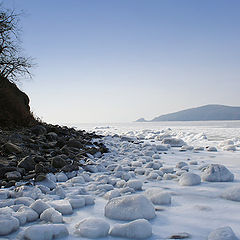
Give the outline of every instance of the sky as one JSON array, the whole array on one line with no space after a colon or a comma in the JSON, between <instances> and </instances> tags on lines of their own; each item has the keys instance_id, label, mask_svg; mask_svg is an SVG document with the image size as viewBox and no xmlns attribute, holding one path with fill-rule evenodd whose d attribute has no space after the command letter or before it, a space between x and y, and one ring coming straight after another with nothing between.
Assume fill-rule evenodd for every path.
<instances>
[{"instance_id":1,"label":"sky","mask_svg":"<svg viewBox=\"0 0 240 240\"><path fill-rule=\"evenodd\" d=\"M222 104L240 107L240 0L50 0L3 0L4 7L25 11L25 16L21 19L23 48L27 54L35 58L37 65L33 70L34 76L32 80L23 80L19 87L28 94L31 100L31 108L35 115L47 122L59 124L64 123L97 123L130 122L142 117L149 120L159 115L208 104Z\"/></svg>"}]
</instances>

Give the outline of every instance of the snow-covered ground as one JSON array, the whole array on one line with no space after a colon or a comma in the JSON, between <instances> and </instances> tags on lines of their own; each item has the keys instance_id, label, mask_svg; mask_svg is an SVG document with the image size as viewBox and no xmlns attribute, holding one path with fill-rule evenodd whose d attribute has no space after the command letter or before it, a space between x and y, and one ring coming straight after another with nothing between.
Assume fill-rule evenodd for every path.
<instances>
[{"instance_id":1,"label":"snow-covered ground","mask_svg":"<svg viewBox=\"0 0 240 240\"><path fill-rule=\"evenodd\" d=\"M0 239L22 239L43 240L56 238L61 239L84 239L100 237L100 239L142 238L153 239L178 239L189 238L197 240L207 239L212 240L240 239L239 217L240 207L240 121L235 122L163 123L143 123L87 126L86 130L93 130L105 136L103 140L110 151L99 159L89 155L89 160L92 164L86 172L82 169L68 177L63 173L57 176L49 175L49 180L42 183L45 187L39 185L35 187L20 187L17 192L12 189L0 189Z\"/></svg>"}]
</instances>

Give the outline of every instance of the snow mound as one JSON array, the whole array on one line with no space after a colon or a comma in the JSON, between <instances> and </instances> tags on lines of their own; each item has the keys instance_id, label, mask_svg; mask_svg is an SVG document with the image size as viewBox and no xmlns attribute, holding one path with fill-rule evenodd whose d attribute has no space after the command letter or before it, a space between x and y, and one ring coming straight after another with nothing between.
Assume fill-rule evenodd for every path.
<instances>
[{"instance_id":1,"label":"snow mound","mask_svg":"<svg viewBox=\"0 0 240 240\"><path fill-rule=\"evenodd\" d=\"M144 239L148 238L152 236L152 227L150 223L147 220L143 219L140 219L124 224L118 224L114 225L110 232L110 234L111 236L127 238L138 239Z\"/></svg>"},{"instance_id":2,"label":"snow mound","mask_svg":"<svg viewBox=\"0 0 240 240\"><path fill-rule=\"evenodd\" d=\"M234 176L225 166L218 164L209 164L204 170L202 175L202 179L203 181L214 182L230 182L234 180Z\"/></svg>"},{"instance_id":3,"label":"snow mound","mask_svg":"<svg viewBox=\"0 0 240 240\"><path fill-rule=\"evenodd\" d=\"M48 240L60 238L65 237L69 235L69 233L65 225L61 224L43 224L41 225L35 225L31 226L24 231L24 239L31 240Z\"/></svg>"},{"instance_id":4,"label":"snow mound","mask_svg":"<svg viewBox=\"0 0 240 240\"><path fill-rule=\"evenodd\" d=\"M172 147L181 147L187 144L181 139L173 138L164 138L162 141L163 144L168 144Z\"/></svg>"},{"instance_id":5,"label":"snow mound","mask_svg":"<svg viewBox=\"0 0 240 240\"><path fill-rule=\"evenodd\" d=\"M105 216L112 219L121 220L134 220L143 218L147 219L151 219L155 217L156 216L154 207L152 203L145 196L141 195L135 195L131 196L124 196L116 198L110 200L105 207Z\"/></svg>"},{"instance_id":6,"label":"snow mound","mask_svg":"<svg viewBox=\"0 0 240 240\"><path fill-rule=\"evenodd\" d=\"M76 234L77 232L80 236L88 238L95 238L106 237L108 234L110 227L110 226L107 222L100 218L96 218L90 217L85 219L84 219L76 225L76 230L77 228Z\"/></svg>"},{"instance_id":7,"label":"snow mound","mask_svg":"<svg viewBox=\"0 0 240 240\"><path fill-rule=\"evenodd\" d=\"M223 198L229 200L236 201L240 202L240 186L233 186L235 187L231 187L225 190L221 196Z\"/></svg>"},{"instance_id":8,"label":"snow mound","mask_svg":"<svg viewBox=\"0 0 240 240\"><path fill-rule=\"evenodd\" d=\"M192 173L183 173L180 178L179 183L180 185L185 186L190 186L199 185L201 183L201 179L199 175Z\"/></svg>"},{"instance_id":9,"label":"snow mound","mask_svg":"<svg viewBox=\"0 0 240 240\"><path fill-rule=\"evenodd\" d=\"M40 215L40 219L43 221L55 223L62 223L63 221L63 219L62 214L53 208L49 208L47 209Z\"/></svg>"},{"instance_id":10,"label":"snow mound","mask_svg":"<svg viewBox=\"0 0 240 240\"><path fill-rule=\"evenodd\" d=\"M6 235L12 232L17 230L19 227L19 223L18 219L9 215L0 215L0 236Z\"/></svg>"},{"instance_id":11,"label":"snow mound","mask_svg":"<svg viewBox=\"0 0 240 240\"><path fill-rule=\"evenodd\" d=\"M146 195L148 199L150 199L153 204L158 205L167 205L171 204L171 195L167 192L162 191L161 189L154 188L150 188L145 191L145 195Z\"/></svg>"},{"instance_id":12,"label":"snow mound","mask_svg":"<svg viewBox=\"0 0 240 240\"><path fill-rule=\"evenodd\" d=\"M208 237L208 240L238 240L238 239L235 235L231 228L232 227L225 226L227 227L222 227L215 230L210 233Z\"/></svg>"}]
</instances>

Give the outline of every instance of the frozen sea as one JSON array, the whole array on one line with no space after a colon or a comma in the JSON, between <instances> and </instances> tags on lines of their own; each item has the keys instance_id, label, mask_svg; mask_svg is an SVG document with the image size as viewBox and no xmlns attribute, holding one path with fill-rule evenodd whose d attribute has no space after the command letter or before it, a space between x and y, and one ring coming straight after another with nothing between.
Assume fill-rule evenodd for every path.
<instances>
[{"instance_id":1,"label":"frozen sea","mask_svg":"<svg viewBox=\"0 0 240 240\"><path fill-rule=\"evenodd\" d=\"M95 204L76 209L69 215L63 215L63 223L69 231L69 235L58 239L88 239L76 232L76 224L88 217L100 218L109 224L111 229L117 224L129 223L131 220L119 220L106 217L105 208L109 200L107 200L108 192L114 190L124 197L128 196L143 195L151 199L146 193L151 188L153 192L169 194L171 201L167 204L160 204L161 197L157 197L158 204L154 203L156 217L148 220L152 227L152 236L148 238L152 240L163 239L170 239L170 236L186 232L192 240L202 240L206 239L215 240L240 239L240 230L239 226L240 216L240 121L211 121L207 122L158 122L102 124L72 124L77 128L95 132L104 136L103 142L111 151L99 158L89 155L89 159L94 165L90 172L80 171L76 174L83 177L84 181L80 183L71 179L56 184L62 188L65 195L54 192L37 196L43 201L50 202L56 199L67 199L71 196L82 191L95 198ZM210 164L217 164L224 165L230 172L217 172L219 167L209 173L218 177L226 177L229 173L234 175L234 181L207 181L204 177L205 171ZM2 239L24 239L24 232L29 226L47 224L39 219L37 221L23 225L15 232ZM237 237L230 238L222 233L222 237L208 238L209 234L216 229L227 226L231 228ZM195 185L188 184L184 185L180 184L182 176L186 172L198 175L201 180ZM129 188L128 182L132 180L136 180L142 184L142 190ZM175 147L165 139L177 139L180 145ZM119 240L123 238L108 235L99 239ZM53 238L44 238L38 237L29 239L44 240ZM182 170L179 166L180 162L184 162ZM130 231L138 231L133 229Z\"/></svg>"}]
</instances>

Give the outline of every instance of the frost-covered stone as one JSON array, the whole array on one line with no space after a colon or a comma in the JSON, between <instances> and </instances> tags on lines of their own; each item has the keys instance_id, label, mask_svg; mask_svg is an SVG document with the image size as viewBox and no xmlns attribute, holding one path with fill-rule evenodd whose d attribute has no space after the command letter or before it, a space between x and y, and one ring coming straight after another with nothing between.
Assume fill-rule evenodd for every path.
<instances>
[{"instance_id":1,"label":"frost-covered stone","mask_svg":"<svg viewBox=\"0 0 240 240\"><path fill-rule=\"evenodd\" d=\"M110 200L113 198L120 197L121 195L120 191L117 189L113 189L115 190L108 191L104 196L105 199Z\"/></svg>"},{"instance_id":2,"label":"frost-covered stone","mask_svg":"<svg viewBox=\"0 0 240 240\"><path fill-rule=\"evenodd\" d=\"M154 159L160 159L162 157L158 154L153 154L152 157Z\"/></svg>"},{"instance_id":3,"label":"frost-covered stone","mask_svg":"<svg viewBox=\"0 0 240 240\"><path fill-rule=\"evenodd\" d=\"M177 177L175 174L167 173L166 172L163 176L163 180L170 180L178 178Z\"/></svg>"},{"instance_id":4,"label":"frost-covered stone","mask_svg":"<svg viewBox=\"0 0 240 240\"><path fill-rule=\"evenodd\" d=\"M168 149L167 145L156 145L156 150L159 151L168 151Z\"/></svg>"},{"instance_id":5,"label":"frost-covered stone","mask_svg":"<svg viewBox=\"0 0 240 240\"><path fill-rule=\"evenodd\" d=\"M109 191L114 189L112 185L110 184L100 184L97 186L97 190Z\"/></svg>"},{"instance_id":6,"label":"frost-covered stone","mask_svg":"<svg viewBox=\"0 0 240 240\"><path fill-rule=\"evenodd\" d=\"M107 204L105 207L105 216L111 218L111 219L124 220L132 220L144 218L147 219L151 219L155 217L155 210L153 205L145 196L141 195L134 195L132 196L124 196L116 198L111 199Z\"/></svg>"},{"instance_id":7,"label":"frost-covered stone","mask_svg":"<svg viewBox=\"0 0 240 240\"><path fill-rule=\"evenodd\" d=\"M182 139L172 138L164 138L162 141L163 144L168 144L172 147L182 147L183 145L187 145L186 144Z\"/></svg>"},{"instance_id":8,"label":"frost-covered stone","mask_svg":"<svg viewBox=\"0 0 240 240\"><path fill-rule=\"evenodd\" d=\"M225 151L236 151L236 147L233 145L228 145L230 146L226 146L222 149Z\"/></svg>"},{"instance_id":9,"label":"frost-covered stone","mask_svg":"<svg viewBox=\"0 0 240 240\"><path fill-rule=\"evenodd\" d=\"M115 237L119 237L135 239L144 239L148 238L152 236L152 227L150 223L147 220L143 219L139 219L125 224L118 224L114 225L110 232L110 235Z\"/></svg>"},{"instance_id":10,"label":"frost-covered stone","mask_svg":"<svg viewBox=\"0 0 240 240\"><path fill-rule=\"evenodd\" d=\"M20 213L21 213L26 216L27 223L28 222L32 222L38 219L39 216L37 212L35 212L32 208L25 206L23 206L19 208L17 212Z\"/></svg>"},{"instance_id":11,"label":"frost-covered stone","mask_svg":"<svg viewBox=\"0 0 240 240\"><path fill-rule=\"evenodd\" d=\"M161 167L160 170L164 173L162 174L169 173L174 173L175 172L173 167Z\"/></svg>"},{"instance_id":12,"label":"frost-covered stone","mask_svg":"<svg viewBox=\"0 0 240 240\"><path fill-rule=\"evenodd\" d=\"M148 199L150 199L153 204L160 205L167 205L171 204L171 195L167 192L160 190L162 189L154 188L150 188L146 190L144 194L146 195Z\"/></svg>"},{"instance_id":13,"label":"frost-covered stone","mask_svg":"<svg viewBox=\"0 0 240 240\"><path fill-rule=\"evenodd\" d=\"M4 200L0 200L0 208L6 207L9 206L7 207L14 205L15 201L14 199L2 199Z\"/></svg>"},{"instance_id":14,"label":"frost-covered stone","mask_svg":"<svg viewBox=\"0 0 240 240\"><path fill-rule=\"evenodd\" d=\"M56 176L57 181L60 182L65 182L69 179L68 178L65 173L61 172L62 173L58 173Z\"/></svg>"},{"instance_id":15,"label":"frost-covered stone","mask_svg":"<svg viewBox=\"0 0 240 240\"><path fill-rule=\"evenodd\" d=\"M207 151L212 152L217 152L217 148L213 146L212 147L208 147L207 150Z\"/></svg>"},{"instance_id":16,"label":"frost-covered stone","mask_svg":"<svg viewBox=\"0 0 240 240\"><path fill-rule=\"evenodd\" d=\"M9 195L9 191L4 189L0 189L0 199L7 199Z\"/></svg>"},{"instance_id":17,"label":"frost-covered stone","mask_svg":"<svg viewBox=\"0 0 240 240\"><path fill-rule=\"evenodd\" d=\"M199 175L192 173L183 173L180 178L179 180L179 184L183 186L190 186L199 185L201 183L201 179Z\"/></svg>"},{"instance_id":18,"label":"frost-covered stone","mask_svg":"<svg viewBox=\"0 0 240 240\"><path fill-rule=\"evenodd\" d=\"M68 200L71 205L73 209L80 208L85 206L85 198L83 196L79 195L72 195L66 198L66 200Z\"/></svg>"},{"instance_id":19,"label":"frost-covered stone","mask_svg":"<svg viewBox=\"0 0 240 240\"><path fill-rule=\"evenodd\" d=\"M40 214L45 210L51 207L50 206L50 205L43 201L39 199L37 200L33 203L30 205L30 209L31 208L39 214Z\"/></svg>"},{"instance_id":20,"label":"frost-covered stone","mask_svg":"<svg viewBox=\"0 0 240 240\"><path fill-rule=\"evenodd\" d=\"M44 210L40 216L40 218L42 221L56 223L62 223L63 221L63 219L62 214L53 208L49 208L45 210Z\"/></svg>"},{"instance_id":21,"label":"frost-covered stone","mask_svg":"<svg viewBox=\"0 0 240 240\"><path fill-rule=\"evenodd\" d=\"M57 195L62 199L66 197L66 194L64 190L61 186L56 186L55 190L54 191L56 195Z\"/></svg>"},{"instance_id":22,"label":"frost-covered stone","mask_svg":"<svg viewBox=\"0 0 240 240\"><path fill-rule=\"evenodd\" d=\"M93 196L89 195L84 195L81 197L84 197L85 201L85 205L87 206L88 205L94 205L95 203L95 198Z\"/></svg>"},{"instance_id":23,"label":"frost-covered stone","mask_svg":"<svg viewBox=\"0 0 240 240\"><path fill-rule=\"evenodd\" d=\"M15 203L16 205L21 204L25 205L26 206L30 206L31 204L35 202L32 198L28 197L20 197L16 199L15 198Z\"/></svg>"},{"instance_id":24,"label":"frost-covered stone","mask_svg":"<svg viewBox=\"0 0 240 240\"><path fill-rule=\"evenodd\" d=\"M218 164L209 164L203 172L201 177L203 181L214 182L230 182L234 180L234 176L225 166Z\"/></svg>"},{"instance_id":25,"label":"frost-covered stone","mask_svg":"<svg viewBox=\"0 0 240 240\"><path fill-rule=\"evenodd\" d=\"M11 232L16 231L19 227L19 220L16 218L12 216L8 215L0 215L0 236L2 236L10 234Z\"/></svg>"},{"instance_id":26,"label":"frost-covered stone","mask_svg":"<svg viewBox=\"0 0 240 240\"><path fill-rule=\"evenodd\" d=\"M16 212L12 213L12 216L18 219L19 223L21 226L25 224L26 224L27 220L26 215L23 213L19 212Z\"/></svg>"},{"instance_id":27,"label":"frost-covered stone","mask_svg":"<svg viewBox=\"0 0 240 240\"><path fill-rule=\"evenodd\" d=\"M53 181L47 178L46 179L42 180L44 181L36 182L36 185L42 185L47 187L52 190L53 189L56 187L56 183Z\"/></svg>"},{"instance_id":28,"label":"frost-covered stone","mask_svg":"<svg viewBox=\"0 0 240 240\"><path fill-rule=\"evenodd\" d=\"M176 168L182 169L184 167L188 165L186 162L179 162L176 164Z\"/></svg>"},{"instance_id":29,"label":"frost-covered stone","mask_svg":"<svg viewBox=\"0 0 240 240\"><path fill-rule=\"evenodd\" d=\"M31 240L50 240L54 239L61 238L65 237L69 235L69 233L65 225L63 224L43 224L39 225L34 225L29 227L25 230L23 235L24 237L24 239Z\"/></svg>"},{"instance_id":30,"label":"frost-covered stone","mask_svg":"<svg viewBox=\"0 0 240 240\"><path fill-rule=\"evenodd\" d=\"M159 175L157 173L153 172L152 172L150 173L149 173L147 178L148 180L152 180L157 179Z\"/></svg>"},{"instance_id":31,"label":"frost-covered stone","mask_svg":"<svg viewBox=\"0 0 240 240\"><path fill-rule=\"evenodd\" d=\"M83 176L79 176L72 178L70 181L73 183L84 184L85 182L85 180Z\"/></svg>"},{"instance_id":32,"label":"frost-covered stone","mask_svg":"<svg viewBox=\"0 0 240 240\"><path fill-rule=\"evenodd\" d=\"M142 189L143 184L142 181L138 180L129 180L126 184L128 187L132 188L136 191L141 191Z\"/></svg>"},{"instance_id":33,"label":"frost-covered stone","mask_svg":"<svg viewBox=\"0 0 240 240\"><path fill-rule=\"evenodd\" d=\"M91 217L84 219L76 225L77 232L80 236L88 238L95 238L106 237L108 234L110 227L110 225L104 220L100 218L96 218Z\"/></svg>"},{"instance_id":34,"label":"frost-covered stone","mask_svg":"<svg viewBox=\"0 0 240 240\"><path fill-rule=\"evenodd\" d=\"M208 240L238 240L238 239L231 228L232 227L227 226L226 227L222 227L215 230L210 233L208 237Z\"/></svg>"},{"instance_id":35,"label":"frost-covered stone","mask_svg":"<svg viewBox=\"0 0 240 240\"><path fill-rule=\"evenodd\" d=\"M55 201L48 202L48 204L58 211L64 215L68 215L73 213L73 210L71 205L68 200L53 200Z\"/></svg>"},{"instance_id":36,"label":"frost-covered stone","mask_svg":"<svg viewBox=\"0 0 240 240\"><path fill-rule=\"evenodd\" d=\"M222 193L221 197L222 195L222 198L233 201L237 201L240 202L240 186L236 186L228 188Z\"/></svg>"}]
</instances>

